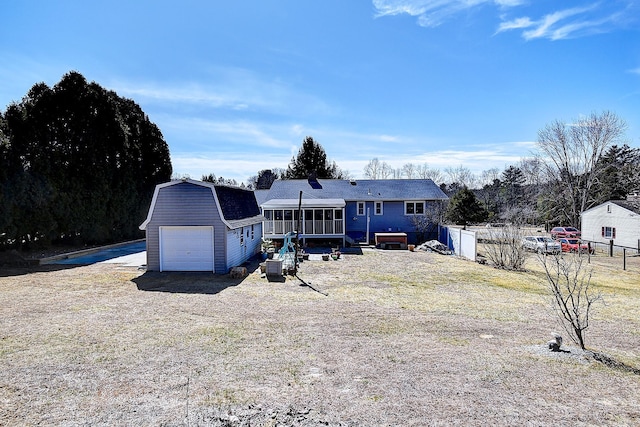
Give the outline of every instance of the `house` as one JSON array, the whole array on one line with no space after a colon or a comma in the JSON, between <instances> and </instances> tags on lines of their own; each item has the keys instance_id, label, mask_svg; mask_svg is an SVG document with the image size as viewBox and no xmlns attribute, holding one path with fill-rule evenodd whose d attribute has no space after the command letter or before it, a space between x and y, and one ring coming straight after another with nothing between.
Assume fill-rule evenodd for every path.
<instances>
[{"instance_id":1,"label":"house","mask_svg":"<svg viewBox=\"0 0 640 427\"><path fill-rule=\"evenodd\" d=\"M263 225L263 235L265 239L282 239L286 233L297 230L303 243L315 240L349 242L371 242L376 233L406 233L409 243L415 243L423 231L416 227L416 222L424 222L425 216L432 207L440 204L448 198L432 180L425 179L353 180L310 179L306 180L276 180L268 192L260 195L260 205L265 219Z\"/></svg>"},{"instance_id":2,"label":"house","mask_svg":"<svg viewBox=\"0 0 640 427\"><path fill-rule=\"evenodd\" d=\"M253 192L239 188L186 179L157 184L146 220L140 225L140 229L146 231L147 262L147 271L209 271L226 275L232 267L240 265L260 251L263 218Z\"/></svg>"},{"instance_id":3,"label":"house","mask_svg":"<svg viewBox=\"0 0 640 427\"><path fill-rule=\"evenodd\" d=\"M630 197L629 200L612 200L599 205L582 212L581 216L582 240L603 243L609 243L613 239L614 245L631 248L640 248L640 199Z\"/></svg>"}]
</instances>

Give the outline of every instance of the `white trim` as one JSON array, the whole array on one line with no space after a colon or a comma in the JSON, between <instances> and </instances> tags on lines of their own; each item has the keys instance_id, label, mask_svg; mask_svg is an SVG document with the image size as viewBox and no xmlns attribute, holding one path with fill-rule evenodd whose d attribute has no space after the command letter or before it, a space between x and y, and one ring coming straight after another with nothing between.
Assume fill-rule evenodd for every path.
<instances>
[{"instance_id":1,"label":"white trim","mask_svg":"<svg viewBox=\"0 0 640 427\"><path fill-rule=\"evenodd\" d=\"M384 213L384 205L383 201L374 201L374 215L379 216L383 215ZM380 213L377 212L378 205L379 203L380 209Z\"/></svg>"},{"instance_id":2,"label":"white trim","mask_svg":"<svg viewBox=\"0 0 640 427\"><path fill-rule=\"evenodd\" d=\"M366 202L364 201L357 201L356 204L356 216L365 216L366 212ZM362 203L362 213L360 213L360 206Z\"/></svg>"},{"instance_id":3,"label":"white trim","mask_svg":"<svg viewBox=\"0 0 640 427\"><path fill-rule=\"evenodd\" d=\"M215 185L211 183L189 179L182 179L178 180L174 180L166 183L156 185L147 218L145 220L139 227L140 230L145 230L152 218L160 189L183 183L187 183L208 188L209 188L212 194L222 222L230 229L238 228L237 221L242 221L244 220L229 221L225 219L215 190ZM255 217L255 223L262 222L259 215ZM245 222L240 226L247 226ZM234 226L234 221L237 224Z\"/></svg>"},{"instance_id":4,"label":"white trim","mask_svg":"<svg viewBox=\"0 0 640 427\"><path fill-rule=\"evenodd\" d=\"M297 210L299 203L302 208L343 208L346 204L344 199L301 199L301 203L299 199L272 199L260 205L263 210L268 209L272 210L285 209L292 209Z\"/></svg>"},{"instance_id":5,"label":"white trim","mask_svg":"<svg viewBox=\"0 0 640 427\"><path fill-rule=\"evenodd\" d=\"M409 201L405 200L404 203L404 215L412 216L419 215L424 215L426 211L426 203L427 202L418 200L419 201ZM412 213L408 213L407 210L407 206L408 204L412 204L414 208L414 212ZM422 211L423 212L419 213L416 212L416 208L418 204L422 204Z\"/></svg>"}]
</instances>

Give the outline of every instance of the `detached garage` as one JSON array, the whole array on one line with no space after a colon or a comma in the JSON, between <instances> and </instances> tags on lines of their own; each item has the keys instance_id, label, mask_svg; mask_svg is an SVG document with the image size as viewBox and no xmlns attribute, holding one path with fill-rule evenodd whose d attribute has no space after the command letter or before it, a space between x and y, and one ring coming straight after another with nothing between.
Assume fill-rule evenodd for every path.
<instances>
[{"instance_id":1,"label":"detached garage","mask_svg":"<svg viewBox=\"0 0 640 427\"><path fill-rule=\"evenodd\" d=\"M146 231L147 261L147 271L209 271L225 275L231 267L240 265L259 251L262 233L262 217L253 192L239 188L186 179L161 184L156 187L147 218L139 228Z\"/></svg>"}]
</instances>

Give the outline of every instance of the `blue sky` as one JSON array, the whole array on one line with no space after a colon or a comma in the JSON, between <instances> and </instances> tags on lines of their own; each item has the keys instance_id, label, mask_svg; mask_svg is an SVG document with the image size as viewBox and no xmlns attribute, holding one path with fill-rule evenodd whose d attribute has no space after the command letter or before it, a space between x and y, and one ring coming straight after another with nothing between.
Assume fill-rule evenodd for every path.
<instances>
[{"instance_id":1,"label":"blue sky","mask_svg":"<svg viewBox=\"0 0 640 427\"><path fill-rule=\"evenodd\" d=\"M553 0L255 0L165 1L159 0L59 1L7 0L0 3L0 110L23 97L36 81L54 85L67 72L74 69L95 82L137 102L161 130L170 148L175 173L197 179L208 173L243 181L263 168L285 167L308 134L321 144L330 158L354 177L362 179L364 167L374 156L396 168L406 163L428 164L431 168L467 167L476 173L496 166L501 170L531 154L539 130L556 119L570 121L593 112L612 111L628 122L628 144L640 146L640 0L561 1Z\"/></svg>"}]
</instances>

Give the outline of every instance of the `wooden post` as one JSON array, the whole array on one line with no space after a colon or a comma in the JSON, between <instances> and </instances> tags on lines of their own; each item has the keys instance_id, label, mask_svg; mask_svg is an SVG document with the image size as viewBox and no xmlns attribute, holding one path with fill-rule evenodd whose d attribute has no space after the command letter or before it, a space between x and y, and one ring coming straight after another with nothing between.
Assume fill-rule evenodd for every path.
<instances>
[{"instance_id":1,"label":"wooden post","mask_svg":"<svg viewBox=\"0 0 640 427\"><path fill-rule=\"evenodd\" d=\"M588 249L588 262L590 265L591 249L591 242L589 242L587 243Z\"/></svg>"},{"instance_id":2,"label":"wooden post","mask_svg":"<svg viewBox=\"0 0 640 427\"><path fill-rule=\"evenodd\" d=\"M627 271L626 270L626 248L623 248L623 270Z\"/></svg>"},{"instance_id":3,"label":"wooden post","mask_svg":"<svg viewBox=\"0 0 640 427\"><path fill-rule=\"evenodd\" d=\"M613 257L613 253L614 241L612 238L609 243L609 256L612 257Z\"/></svg>"}]
</instances>

